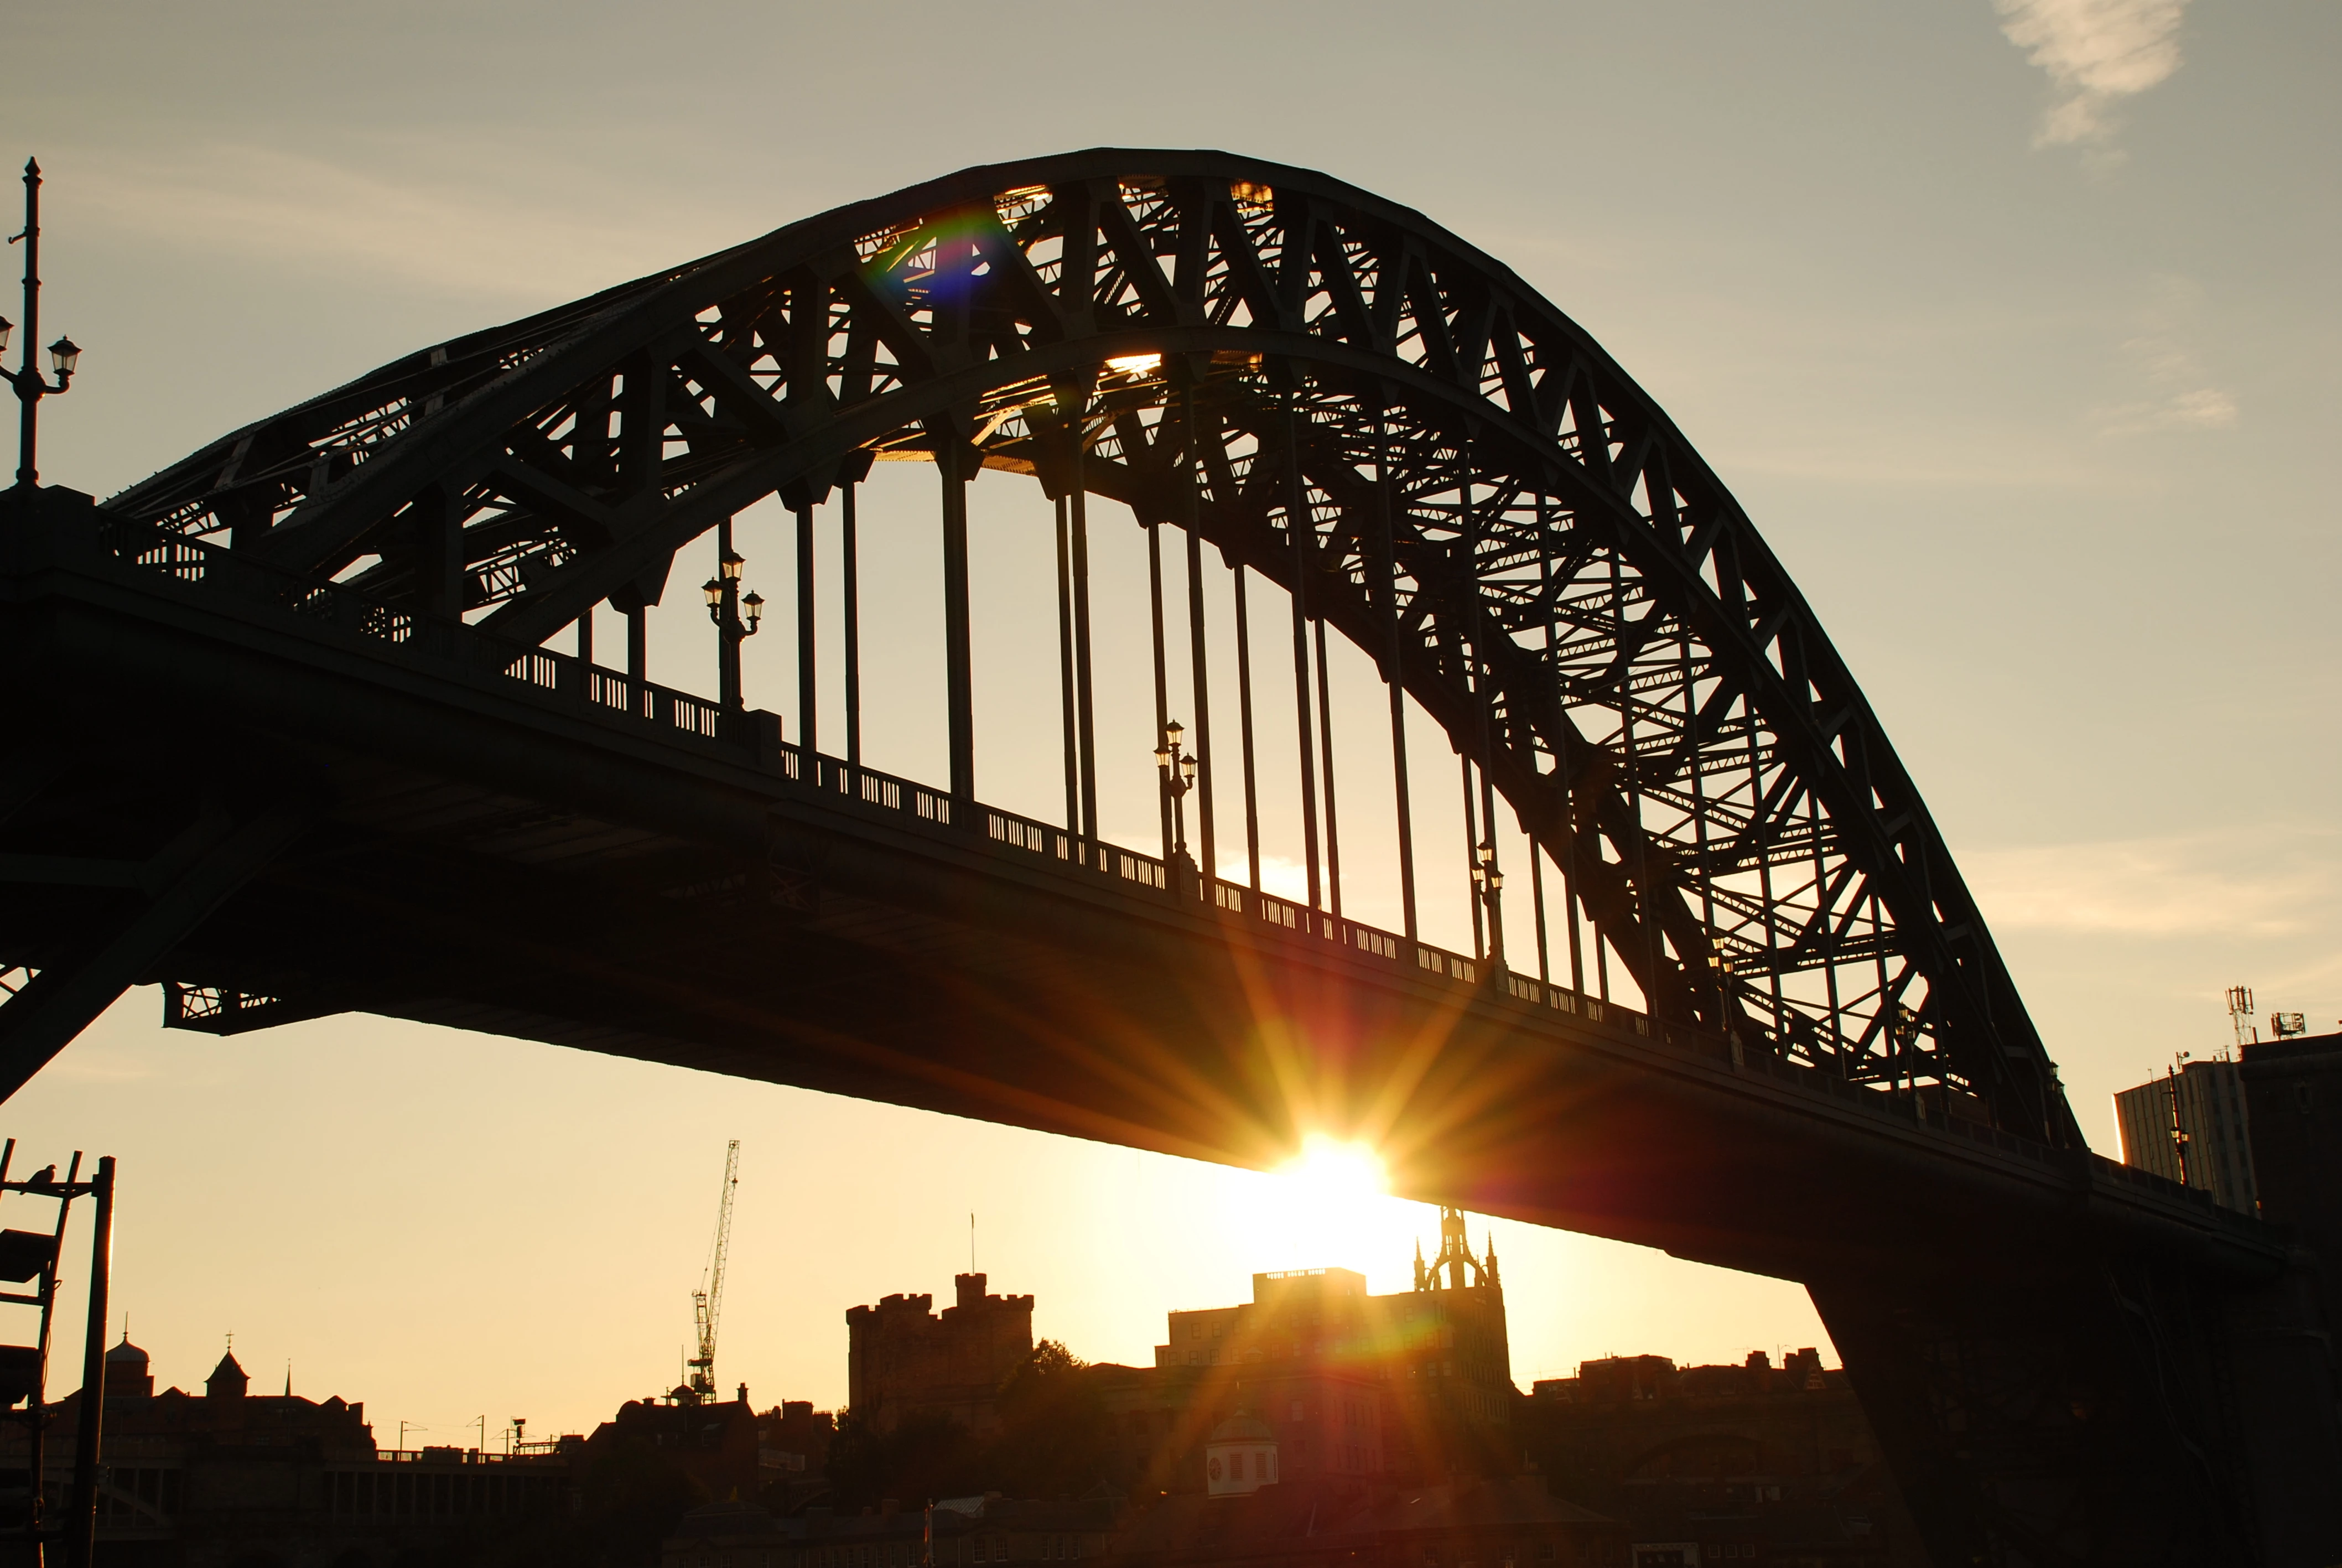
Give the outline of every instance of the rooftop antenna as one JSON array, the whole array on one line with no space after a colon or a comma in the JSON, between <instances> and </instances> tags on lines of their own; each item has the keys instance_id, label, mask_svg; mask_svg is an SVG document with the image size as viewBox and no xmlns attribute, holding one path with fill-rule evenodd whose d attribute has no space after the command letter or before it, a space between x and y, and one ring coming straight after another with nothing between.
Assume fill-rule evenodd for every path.
<instances>
[{"instance_id":1,"label":"rooftop antenna","mask_svg":"<svg viewBox=\"0 0 2342 1568\"><path fill-rule=\"evenodd\" d=\"M2254 1023L2255 1004L2252 991L2249 986L2237 985L2227 988L2226 996L2237 1048L2240 1050L2246 1044L2257 1042L2257 1030Z\"/></svg>"},{"instance_id":2,"label":"rooftop antenna","mask_svg":"<svg viewBox=\"0 0 2342 1568\"><path fill-rule=\"evenodd\" d=\"M729 1140L711 1258L699 1289L693 1293L698 1353L688 1361L687 1386L696 1398L712 1400L716 1393L713 1367L728 1243L737 1177L739 1140Z\"/></svg>"},{"instance_id":3,"label":"rooftop antenna","mask_svg":"<svg viewBox=\"0 0 2342 1568\"><path fill-rule=\"evenodd\" d=\"M2168 1133L2174 1150L2179 1184L2185 1187L2189 1186L2187 1149L2191 1140L2184 1126L2179 1102L2179 1064L2187 1060L2188 1053L2177 1053L2175 1065L2167 1073L2167 1089L2170 1122Z\"/></svg>"},{"instance_id":4,"label":"rooftop antenna","mask_svg":"<svg viewBox=\"0 0 2342 1568\"><path fill-rule=\"evenodd\" d=\"M969 1272L973 1275L976 1271L976 1215L972 1211L969 1215L970 1254Z\"/></svg>"}]
</instances>

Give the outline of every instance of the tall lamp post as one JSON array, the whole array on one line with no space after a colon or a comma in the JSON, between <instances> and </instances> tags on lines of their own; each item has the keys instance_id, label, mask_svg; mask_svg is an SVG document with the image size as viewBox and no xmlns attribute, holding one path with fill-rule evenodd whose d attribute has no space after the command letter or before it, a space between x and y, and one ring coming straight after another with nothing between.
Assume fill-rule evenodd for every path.
<instances>
[{"instance_id":1,"label":"tall lamp post","mask_svg":"<svg viewBox=\"0 0 2342 1568\"><path fill-rule=\"evenodd\" d=\"M735 714L743 708L740 643L758 631L765 599L752 590L743 596L740 590L745 560L731 548L729 522L720 524L718 574L702 585L711 620L719 631L719 704L726 714Z\"/></svg>"},{"instance_id":2,"label":"tall lamp post","mask_svg":"<svg viewBox=\"0 0 2342 1568\"><path fill-rule=\"evenodd\" d=\"M1184 798L1195 785L1198 759L1182 751L1183 727L1176 719L1166 724L1162 744L1155 753L1164 788L1172 802L1174 812L1173 875L1178 880L1174 891L1185 892L1188 878L1201 874L1193 869L1185 838Z\"/></svg>"},{"instance_id":3,"label":"tall lamp post","mask_svg":"<svg viewBox=\"0 0 2342 1568\"><path fill-rule=\"evenodd\" d=\"M1505 962L1500 894L1504 875L1498 868L1496 848L1492 839L1484 841L1472 864L1471 873L1476 894L1482 900L1486 912L1488 934L1488 962L1493 969L1502 969Z\"/></svg>"},{"instance_id":4,"label":"tall lamp post","mask_svg":"<svg viewBox=\"0 0 2342 1568\"><path fill-rule=\"evenodd\" d=\"M35 357L39 328L38 205L41 177L36 160L28 159L23 178L25 187L25 222L24 231L8 242L25 244L25 267L23 283L24 341L19 369L10 372L0 366L0 376L8 380L21 403L19 484L29 487L37 485L36 454L37 404L42 396L60 394L68 390L82 350L64 335L48 350L56 383L52 386L35 367ZM0 316L0 354L4 354L15 326Z\"/></svg>"}]
</instances>

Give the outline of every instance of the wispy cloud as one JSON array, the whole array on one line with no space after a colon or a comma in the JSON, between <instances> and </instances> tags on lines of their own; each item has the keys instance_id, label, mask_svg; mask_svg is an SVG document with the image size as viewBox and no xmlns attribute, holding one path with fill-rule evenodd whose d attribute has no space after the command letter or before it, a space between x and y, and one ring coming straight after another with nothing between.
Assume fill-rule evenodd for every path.
<instances>
[{"instance_id":1,"label":"wispy cloud","mask_svg":"<svg viewBox=\"0 0 2342 1568\"><path fill-rule=\"evenodd\" d=\"M2207 373L2187 344L2201 298L2201 288L2191 279L2166 275L2153 280L2152 296L2137 319L2137 331L2122 342L2118 355L2128 376L2149 394L2097 409L2096 422L2101 434L2114 435L2232 428L2239 422L2239 405L2233 392L2209 383Z\"/></svg>"},{"instance_id":2,"label":"wispy cloud","mask_svg":"<svg viewBox=\"0 0 2342 1568\"><path fill-rule=\"evenodd\" d=\"M2099 411L2099 429L2103 434L2120 435L2173 431L2232 428L2237 422L2238 409L2233 394L2221 388L2201 387L2157 400L2114 404Z\"/></svg>"},{"instance_id":3,"label":"wispy cloud","mask_svg":"<svg viewBox=\"0 0 2342 1568\"><path fill-rule=\"evenodd\" d=\"M2182 62L2177 35L2188 0L1994 0L2006 35L2047 75L2060 95L2047 113L2037 136L2037 145L2080 145L2116 157L2107 147L2116 127L2112 111L2120 101L2151 88L2174 75Z\"/></svg>"},{"instance_id":4,"label":"wispy cloud","mask_svg":"<svg viewBox=\"0 0 2342 1568\"><path fill-rule=\"evenodd\" d=\"M599 203L533 201L524 194L546 182L499 157L484 157L473 177L443 177L429 171L428 159L388 157L375 170L320 156L241 145L207 145L172 157L95 164L84 177L80 196L115 226L180 247L264 259L295 272L384 279L463 295L550 302L583 295L744 236L678 235L673 223L625 222L600 215Z\"/></svg>"},{"instance_id":5,"label":"wispy cloud","mask_svg":"<svg viewBox=\"0 0 2342 1568\"><path fill-rule=\"evenodd\" d=\"M1988 920L1995 927L2149 936L2241 934L2267 936L2297 933L2331 920L2342 877L2335 854L2338 834L2294 827L1969 851L1961 856L1962 867Z\"/></svg>"}]
</instances>

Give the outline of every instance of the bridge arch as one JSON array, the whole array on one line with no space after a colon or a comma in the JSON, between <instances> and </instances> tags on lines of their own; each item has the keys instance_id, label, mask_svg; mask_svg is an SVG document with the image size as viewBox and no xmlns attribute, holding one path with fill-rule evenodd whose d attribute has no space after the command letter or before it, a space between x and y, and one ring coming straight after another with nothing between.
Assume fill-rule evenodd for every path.
<instances>
[{"instance_id":1,"label":"bridge arch","mask_svg":"<svg viewBox=\"0 0 2342 1568\"><path fill-rule=\"evenodd\" d=\"M1483 771L1640 987L1653 1013L1888 1093L1937 1097L2039 1142L2081 1146L2050 1063L1923 801L1811 610L1730 494L1662 412L1583 330L1503 265L1420 215L1318 174L1219 153L1102 149L979 168L807 219L728 251L416 354L221 439L105 503L106 510L533 645L606 601L633 614L660 597L676 551L771 494L805 509L890 457L923 457L959 479L981 465L1033 474L1054 497L1110 496L1286 589L1307 618L1347 636ZM956 734L953 792L974 787Z\"/></svg>"}]
</instances>

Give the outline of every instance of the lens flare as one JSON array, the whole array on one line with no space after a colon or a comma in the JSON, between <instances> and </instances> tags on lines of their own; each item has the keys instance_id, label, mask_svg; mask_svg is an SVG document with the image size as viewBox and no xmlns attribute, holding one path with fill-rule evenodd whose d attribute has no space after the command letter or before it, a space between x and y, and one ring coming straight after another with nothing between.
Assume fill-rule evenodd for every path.
<instances>
[{"instance_id":1,"label":"lens flare","mask_svg":"<svg viewBox=\"0 0 2342 1568\"><path fill-rule=\"evenodd\" d=\"M1381 1157L1364 1143L1339 1140L1322 1133L1306 1136L1301 1152L1279 1169L1279 1173L1298 1183L1308 1200L1322 1203L1370 1203L1388 1195L1387 1174Z\"/></svg>"},{"instance_id":2,"label":"lens flare","mask_svg":"<svg viewBox=\"0 0 2342 1568\"><path fill-rule=\"evenodd\" d=\"M1369 1274L1377 1289L1396 1288L1406 1278L1418 1236L1436 1236L1436 1223L1426 1230L1427 1210L1390 1194L1385 1161L1372 1145L1326 1133L1306 1136L1297 1153L1264 1181L1255 1178L1241 1209L1231 1215L1231 1237L1251 1271L1345 1266Z\"/></svg>"}]
</instances>

